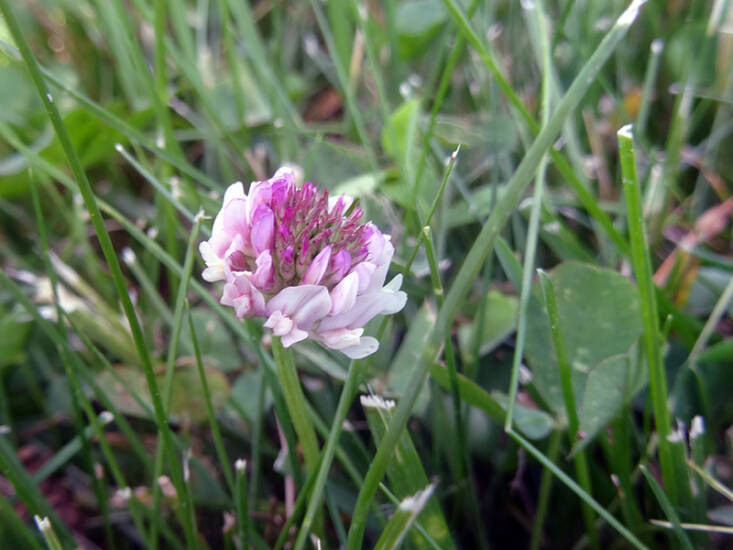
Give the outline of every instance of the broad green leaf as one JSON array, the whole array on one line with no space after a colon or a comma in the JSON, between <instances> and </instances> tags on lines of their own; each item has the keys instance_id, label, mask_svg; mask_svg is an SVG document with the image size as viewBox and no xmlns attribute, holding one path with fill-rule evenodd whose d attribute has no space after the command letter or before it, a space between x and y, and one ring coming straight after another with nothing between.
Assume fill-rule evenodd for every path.
<instances>
[{"instance_id":1,"label":"broad green leaf","mask_svg":"<svg viewBox=\"0 0 733 550\"><path fill-rule=\"evenodd\" d=\"M395 12L395 26L398 34L399 44L398 42L400 56L404 58L410 58L423 52L440 27L447 19L447 11L440 0L406 0L398 3Z\"/></svg>"},{"instance_id":2,"label":"broad green leaf","mask_svg":"<svg viewBox=\"0 0 733 550\"><path fill-rule=\"evenodd\" d=\"M505 419L505 412L508 401L506 396L500 392L495 391L490 394L476 383L458 373L458 381L459 393L462 401L481 410L502 424ZM522 433L531 439L542 439L548 435L552 429L554 424L552 417L542 411L516 404L514 411L514 420L517 427ZM450 389L450 377L446 367L435 364L431 368L431 375L443 388Z\"/></svg>"},{"instance_id":3,"label":"broad green leaf","mask_svg":"<svg viewBox=\"0 0 733 550\"><path fill-rule=\"evenodd\" d=\"M190 311L200 349L201 354L207 364L226 372L239 369L241 365L241 358L234 343L230 332L219 317L211 315L207 309L199 308ZM179 348L181 355L193 356L194 353L188 323L184 323L181 329Z\"/></svg>"},{"instance_id":4,"label":"broad green leaf","mask_svg":"<svg viewBox=\"0 0 733 550\"><path fill-rule=\"evenodd\" d=\"M552 430L554 426L554 422L551 416L544 412L538 409L533 409L519 404L515 404L513 419L518 429L531 439L542 439L548 435ZM502 392L496 391L491 391L491 398L502 407L502 415L500 420L503 422L505 418L505 412L508 407L508 396Z\"/></svg>"},{"instance_id":5,"label":"broad green leaf","mask_svg":"<svg viewBox=\"0 0 733 550\"><path fill-rule=\"evenodd\" d=\"M428 485L428 479L421 461L410 436L406 430L400 438L392 463L387 471L390 487L398 498L405 498ZM368 424L373 437L377 445L381 442L392 415L394 401L387 401L377 396L362 396L361 403L366 415ZM436 498L431 498L426 503L424 513L421 517L421 521L432 538L443 548L455 548L447 524ZM423 536L414 531L410 534L416 548L427 548L427 542Z\"/></svg>"},{"instance_id":6,"label":"broad green leaf","mask_svg":"<svg viewBox=\"0 0 733 550\"><path fill-rule=\"evenodd\" d=\"M107 160L111 154L115 154L115 146L118 142L124 145L128 143L127 137L122 133L108 127L96 117L85 109L80 107L64 115L64 122L69 132L73 144L78 152L83 166L88 167ZM105 106L109 111L120 116L124 116L129 125L139 129L151 118L150 110L142 111L133 114L125 113L120 104ZM42 154L44 158L57 165L62 165L65 161L65 156L59 140L55 138L53 142Z\"/></svg>"},{"instance_id":7,"label":"broad green leaf","mask_svg":"<svg viewBox=\"0 0 733 550\"><path fill-rule=\"evenodd\" d=\"M187 418L195 422L200 422L206 419L206 408L199 377L194 365L188 365L183 367L177 367L173 383L171 406L171 413L181 419ZM121 412L129 415L148 418L147 414L111 373L104 371L97 375L98 384ZM229 384L223 373L218 369L206 366L206 370L208 383L214 408L219 409L225 404L229 396ZM143 371L139 367L121 366L116 368L117 375L142 399L150 404L149 392ZM155 372L158 382L162 387L164 376L164 365Z\"/></svg>"},{"instance_id":8,"label":"broad green leaf","mask_svg":"<svg viewBox=\"0 0 733 550\"><path fill-rule=\"evenodd\" d=\"M613 362L601 367L595 376L602 377L590 383L591 393L586 396L589 374L602 362L614 356L627 354L642 332L641 316L636 291L633 284L618 272L586 264L567 262L554 269L550 275L555 291L560 318L560 326L572 372L572 380L576 403L604 401L612 418L623 402L624 392L598 383L604 375L610 376L608 383L623 384ZM528 310L526 356L533 373L536 387L547 402L558 414L565 415L565 407L562 395L559 371L551 338L549 323L541 292L536 284ZM595 395L596 391L615 395L613 399ZM609 375L608 368L615 374ZM581 423L585 420L581 413Z\"/></svg>"},{"instance_id":9,"label":"broad green leaf","mask_svg":"<svg viewBox=\"0 0 733 550\"><path fill-rule=\"evenodd\" d=\"M262 382L263 369L249 370L241 374L232 385L230 396L232 401L236 404L238 409L243 411L250 423L254 422L259 413L257 409L259 396L260 386ZM266 390L263 405L264 411L269 410L272 400L269 390Z\"/></svg>"},{"instance_id":10,"label":"broad green leaf","mask_svg":"<svg viewBox=\"0 0 733 550\"><path fill-rule=\"evenodd\" d=\"M588 444L617 414L621 405L628 396L627 387L633 375L631 371L632 362L629 353L610 357L597 364L588 374L579 413L580 423L580 440L574 445L573 453Z\"/></svg>"},{"instance_id":11,"label":"broad green leaf","mask_svg":"<svg viewBox=\"0 0 733 550\"><path fill-rule=\"evenodd\" d=\"M486 296L487 304L483 326L483 332L480 338L480 355L487 354L503 341L515 330L517 321L518 301L516 297L504 294L496 290L490 290ZM474 329L474 322L459 326L458 335L461 352L465 360L471 352L472 341Z\"/></svg>"},{"instance_id":12,"label":"broad green leaf","mask_svg":"<svg viewBox=\"0 0 733 550\"><path fill-rule=\"evenodd\" d=\"M728 362L733 363L733 339L727 339L711 346L700 354L697 358L697 363L724 362Z\"/></svg>"},{"instance_id":13,"label":"broad green leaf","mask_svg":"<svg viewBox=\"0 0 733 550\"><path fill-rule=\"evenodd\" d=\"M0 316L0 367L7 365L13 362L24 353L31 326L30 321L20 319L18 315L11 313Z\"/></svg>"},{"instance_id":14,"label":"broad green leaf","mask_svg":"<svg viewBox=\"0 0 733 550\"><path fill-rule=\"evenodd\" d=\"M409 153L412 144L409 140L414 139L418 120L420 113L420 102L416 99L411 99L402 103L393 113L382 131L381 142L384 151L397 162L404 162L410 160L408 153Z\"/></svg>"}]
</instances>

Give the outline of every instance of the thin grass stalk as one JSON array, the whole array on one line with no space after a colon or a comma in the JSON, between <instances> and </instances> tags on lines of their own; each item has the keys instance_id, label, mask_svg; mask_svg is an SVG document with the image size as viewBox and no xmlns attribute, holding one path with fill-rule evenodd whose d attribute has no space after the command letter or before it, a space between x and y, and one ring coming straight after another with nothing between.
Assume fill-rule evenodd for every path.
<instances>
[{"instance_id":1,"label":"thin grass stalk","mask_svg":"<svg viewBox=\"0 0 733 550\"><path fill-rule=\"evenodd\" d=\"M644 329L644 344L648 363L650 391L657 431L659 435L659 452L665 489L673 503L678 503L678 490L675 475L675 464L668 437L672 433L670 416L667 406L668 398L667 385L659 338L659 320L652 276L651 263L641 207L641 195L636 175L636 170L632 126L628 125L620 129L618 133L619 154L621 165L629 231L631 243L632 264L639 291Z\"/></svg>"},{"instance_id":2,"label":"thin grass stalk","mask_svg":"<svg viewBox=\"0 0 733 550\"><path fill-rule=\"evenodd\" d=\"M540 125L536 122L502 74L493 56L479 36L472 27L468 18L457 0L442 0L453 18L462 35L472 45L506 97L510 104L514 107L533 135L537 136L541 129ZM621 253L625 253L629 247L610 219L601 208L595 198L582 182L570 165L559 152L550 147L549 153L556 167L578 198L582 205L598 223ZM629 24L635 19L639 9L647 0L633 0L624 12ZM606 40L605 38L596 50L600 49ZM567 96L570 90L564 94Z\"/></svg>"},{"instance_id":3,"label":"thin grass stalk","mask_svg":"<svg viewBox=\"0 0 733 550\"><path fill-rule=\"evenodd\" d=\"M552 487L552 475L549 469L543 469L540 481L539 490L535 515L532 527L529 550L539 550L542 543L543 530L547 514ZM547 454L547 457L550 462L554 463L558 460L561 443L562 432L556 429L550 437Z\"/></svg>"},{"instance_id":4,"label":"thin grass stalk","mask_svg":"<svg viewBox=\"0 0 733 550\"><path fill-rule=\"evenodd\" d=\"M196 245L203 214L199 213L196 217L194 225L190 234L186 250L186 254L177 294L173 317L173 324L166 359L166 366L162 397L166 416L170 415L170 409L175 371L175 364L186 303L186 297L192 272ZM153 477L153 517L160 517L161 495L161 488L158 482L163 471L163 462L165 455L165 447L159 442L156 453ZM187 482L182 485L176 487L181 504L181 519L186 529L192 532L196 533L196 522L193 502L188 500ZM154 522L151 528L149 544L153 550L157 547L158 542L157 531L158 523Z\"/></svg>"},{"instance_id":5,"label":"thin grass stalk","mask_svg":"<svg viewBox=\"0 0 733 550\"><path fill-rule=\"evenodd\" d=\"M219 464L223 472L231 493L234 495L235 491L235 480L232 472L231 465L223 441L217 420L216 419L206 375L202 361L200 349L188 302L186 300L186 311L191 340L205 404L207 412L207 417Z\"/></svg>"},{"instance_id":6,"label":"thin grass stalk","mask_svg":"<svg viewBox=\"0 0 733 550\"><path fill-rule=\"evenodd\" d=\"M491 250L495 240L511 213L522 198L523 194L544 154L549 150L569 115L637 16L641 2L635 0L621 15L584 66L557 107L545 128L540 132L507 185L504 194L471 247L461 267L431 330L424 352L415 367L405 393L400 401L386 434L369 469L355 507L347 546L348 550L359 550L361 546L369 507L401 432L406 424L430 366L437 356L454 317L477 275L484 260Z\"/></svg>"},{"instance_id":7,"label":"thin grass stalk","mask_svg":"<svg viewBox=\"0 0 733 550\"><path fill-rule=\"evenodd\" d=\"M650 550L639 539L622 524L603 506L599 503L579 485L550 460L528 440L514 430L509 430L508 435L524 448L536 459L582 500L595 510L599 515L631 544L635 548L642 550Z\"/></svg>"},{"instance_id":8,"label":"thin grass stalk","mask_svg":"<svg viewBox=\"0 0 733 550\"><path fill-rule=\"evenodd\" d=\"M633 416L630 407L626 405L616 419L612 426L612 434L601 440L609 457L609 462L614 471L613 475L617 477L617 493L625 522L633 532L639 532L642 525L643 519L635 498L634 485L632 479L632 451L634 446L630 429Z\"/></svg>"},{"instance_id":9,"label":"thin grass stalk","mask_svg":"<svg viewBox=\"0 0 733 550\"><path fill-rule=\"evenodd\" d=\"M257 502L257 495L259 487L261 460L262 435L265 393L267 388L264 376L260 376L260 381L257 398L257 411L256 416L253 422L251 442L252 442L251 459L252 466L251 469L251 480L247 496L250 502Z\"/></svg>"},{"instance_id":10,"label":"thin grass stalk","mask_svg":"<svg viewBox=\"0 0 733 550\"><path fill-rule=\"evenodd\" d=\"M664 41L660 39L656 39L652 41L650 48L650 56L646 70L642 89L641 104L638 113L635 125L637 134L645 140L647 137L646 127L655 84L657 79L661 57L664 47Z\"/></svg>"},{"instance_id":11,"label":"thin grass stalk","mask_svg":"<svg viewBox=\"0 0 733 550\"><path fill-rule=\"evenodd\" d=\"M554 349L560 374L562 392L568 421L568 434L572 446L578 438L579 422L572 381L572 370L565 349L565 345L560 324L560 317L553 286L551 280L542 270L538 270L541 285L549 318ZM574 454L574 460L577 478L581 486L588 494L592 494L591 482L585 450L581 449ZM591 547L598 550L600 546L594 515L591 507L582 502L582 510Z\"/></svg>"},{"instance_id":12,"label":"thin grass stalk","mask_svg":"<svg viewBox=\"0 0 733 550\"><path fill-rule=\"evenodd\" d=\"M434 484L429 486L415 494L402 500L392 517L384 528L381 535L374 546L375 550L395 550L400 546L402 541L409 531L422 510L427 503L434 490Z\"/></svg>"},{"instance_id":13,"label":"thin grass stalk","mask_svg":"<svg viewBox=\"0 0 733 550\"><path fill-rule=\"evenodd\" d=\"M238 459L235 463L235 474L236 476L234 488L234 493L235 507L237 519L237 529L239 536L240 548L245 549L249 549L249 538L251 526L248 515L247 477L246 469L248 463L242 459Z\"/></svg>"},{"instance_id":14,"label":"thin grass stalk","mask_svg":"<svg viewBox=\"0 0 733 550\"><path fill-rule=\"evenodd\" d=\"M371 141L367 132L361 112L352 87L349 83L348 75L345 73L344 64L340 59L338 50L334 40L333 34L328 25L328 22L319 3L315 0L310 0L310 4L315 16L331 56L334 60L334 65L338 79L344 95L347 108L354 122L359 138L367 153L367 158L373 172L377 172L379 168L375 155Z\"/></svg>"},{"instance_id":15,"label":"thin grass stalk","mask_svg":"<svg viewBox=\"0 0 733 550\"><path fill-rule=\"evenodd\" d=\"M43 550L42 546L35 535L18 515L5 497L6 496L0 494L0 536L5 540L11 537L7 536L8 531L13 532L22 537L25 549L36 550Z\"/></svg>"},{"instance_id":16,"label":"thin grass stalk","mask_svg":"<svg viewBox=\"0 0 733 550\"><path fill-rule=\"evenodd\" d=\"M310 495L307 508L296 539L294 550L302 550L306 543L319 507L340 434L349 409L357 393L360 368L358 362L352 360L349 365L347 375L326 441L317 473Z\"/></svg>"},{"instance_id":17,"label":"thin grass stalk","mask_svg":"<svg viewBox=\"0 0 733 550\"><path fill-rule=\"evenodd\" d=\"M440 186L432 202L425 220L424 225L427 226L431 224L432 218L445 192L449 180L456 163L458 154L461 148L460 144L450 155L444 171ZM423 242L423 233L421 232L416 243L413 247L406 263L402 270L402 275L406 278Z\"/></svg>"},{"instance_id":18,"label":"thin grass stalk","mask_svg":"<svg viewBox=\"0 0 733 550\"><path fill-rule=\"evenodd\" d=\"M712 488L732 503L733 503L733 491L727 487L709 473L703 468L693 462L688 460L686 464Z\"/></svg>"},{"instance_id":19,"label":"thin grass stalk","mask_svg":"<svg viewBox=\"0 0 733 550\"><path fill-rule=\"evenodd\" d=\"M713 335L720 320L726 313L729 304L733 298L733 278L731 278L718 299L690 353L687 360L688 365L692 370L696 370L698 357L706 346L711 336Z\"/></svg>"},{"instance_id":20,"label":"thin grass stalk","mask_svg":"<svg viewBox=\"0 0 733 550\"><path fill-rule=\"evenodd\" d=\"M9 31L16 43L36 89L42 101L68 160L76 183L90 216L90 220L93 225L124 311L129 323L134 342L138 352L154 406L158 428L163 438L165 448L169 450L170 462L173 466L174 479L181 480L180 467L173 452L170 428L168 424L152 364L141 327L129 296L115 251L105 226L91 186L84 171L65 125L49 91L42 75L8 0L0 0L0 10L3 14ZM195 535L191 532L187 532L187 537L193 547Z\"/></svg>"},{"instance_id":21,"label":"thin grass stalk","mask_svg":"<svg viewBox=\"0 0 733 550\"><path fill-rule=\"evenodd\" d=\"M76 374L83 372L84 366L78 355L69 348L65 332L40 315L37 310L30 301L20 290L4 273L0 272L0 281L18 301L40 326L59 351L60 355L68 376L73 383L75 387L80 387ZM92 405L83 392L80 392L79 402L91 425L92 432L96 435L106 461L115 481L119 487L127 487L127 483L106 436L103 427L108 421L103 422L102 417L111 414L107 410L97 417ZM139 514L140 509L138 501L132 499L129 505L133 520L140 533L144 533L143 524ZM78 330L71 319L60 308L56 311L60 319L66 318L74 329L79 335L84 336L83 332ZM88 379L102 399L103 395L94 381ZM120 415L113 415L117 418L121 426L124 420ZM130 430L130 441L134 442L136 437ZM113 406L107 401L106 405Z\"/></svg>"},{"instance_id":22,"label":"thin grass stalk","mask_svg":"<svg viewBox=\"0 0 733 550\"><path fill-rule=\"evenodd\" d=\"M165 45L167 0L154 0L154 19L153 23L154 35L154 67L153 84L151 92L155 109L159 120L159 136L162 140L163 148L171 150L177 143L174 136L169 113L167 109L168 102L166 52ZM167 251L174 257L178 257L178 244L175 233L178 223L169 201L162 200L163 193L158 192L155 197L157 215L163 230ZM162 181L170 178L171 172L169 165L165 164L159 167L159 176ZM172 296L177 293L177 282L172 274L167 274L168 283ZM141 72L147 73L144 67Z\"/></svg>"},{"instance_id":23,"label":"thin grass stalk","mask_svg":"<svg viewBox=\"0 0 733 550\"><path fill-rule=\"evenodd\" d=\"M145 271L144 267L138 260L136 255L133 250L129 248L125 248L122 252L122 258L127 267L132 273L140 285L145 296L149 298L155 310L164 323L170 327L173 325L173 315L170 309L159 294L155 285Z\"/></svg>"},{"instance_id":24,"label":"thin grass stalk","mask_svg":"<svg viewBox=\"0 0 733 550\"><path fill-rule=\"evenodd\" d=\"M680 522L680 527L684 530L712 533L716 533L729 535L733 535L733 527L718 525L700 524ZM654 519L650 519L650 523L657 526L664 527L668 529L674 529L674 524L671 522Z\"/></svg>"},{"instance_id":25,"label":"thin grass stalk","mask_svg":"<svg viewBox=\"0 0 733 550\"><path fill-rule=\"evenodd\" d=\"M464 36L459 36L451 51L439 81L437 92L435 93L427 126L423 132L421 151L417 166L416 175L416 187L419 187L425 167L436 120L448 92L451 88L451 81L454 75L454 70L457 63L461 56L464 52L465 40ZM479 4L479 0L472 0L466 13L468 19L472 16ZM426 221L423 225L429 225L430 221Z\"/></svg>"},{"instance_id":26,"label":"thin grass stalk","mask_svg":"<svg viewBox=\"0 0 733 550\"><path fill-rule=\"evenodd\" d=\"M240 128L245 132L245 139L247 140L248 128L246 120L246 106L244 94L241 85L241 69L237 58L231 24L231 15L226 0L217 0L217 4L219 15L223 44L224 53L227 59L227 64L231 73L232 89L237 117L240 124Z\"/></svg>"},{"instance_id":27,"label":"thin grass stalk","mask_svg":"<svg viewBox=\"0 0 733 550\"><path fill-rule=\"evenodd\" d=\"M17 495L25 505L30 513L37 514L42 514L50 519L56 527L64 543L71 547L77 543L69 529L58 516L43 495L38 487L18 459L16 451L10 443L5 435L0 435L0 472L6 479L12 483ZM0 270L0 280L4 280L6 276L4 272Z\"/></svg>"},{"instance_id":28,"label":"thin grass stalk","mask_svg":"<svg viewBox=\"0 0 733 550\"><path fill-rule=\"evenodd\" d=\"M34 519L38 529L50 550L65 550L61 542L55 532L52 524L46 516L42 518L36 515Z\"/></svg>"},{"instance_id":29,"label":"thin grass stalk","mask_svg":"<svg viewBox=\"0 0 733 550\"><path fill-rule=\"evenodd\" d=\"M687 535L681 527L679 517L675 511L674 506L670 501L665 492L645 465L640 465L639 468L650 487L665 514L672 524L677 539L681 546L686 550L693 550L694 548Z\"/></svg>"},{"instance_id":30,"label":"thin grass stalk","mask_svg":"<svg viewBox=\"0 0 733 550\"><path fill-rule=\"evenodd\" d=\"M480 299L471 336L470 347L470 359L465 366L463 370L465 376L471 380L475 380L479 370L482 340L484 331L486 324L486 317L488 309L488 292L493 271L493 255L489 255L485 260L480 275Z\"/></svg>"},{"instance_id":31,"label":"thin grass stalk","mask_svg":"<svg viewBox=\"0 0 733 550\"><path fill-rule=\"evenodd\" d=\"M516 342L512 366L505 430L512 428L514 407L519 386L519 373L524 351L524 345L526 340L528 307L531 295L532 275L534 271L542 203L548 157L544 155L538 166L527 235L521 281ZM534 5L540 33L540 45L543 77L541 106L543 127L547 125L551 109L550 54L549 39L544 21L544 13L542 5L539 1Z\"/></svg>"},{"instance_id":32,"label":"thin grass stalk","mask_svg":"<svg viewBox=\"0 0 733 550\"><path fill-rule=\"evenodd\" d=\"M475 488L476 487L463 418L456 363L456 359L451 334L445 336L444 355L449 375L450 388L452 397L454 422L457 440L458 468L457 474L458 480L465 477L466 485L461 484L460 492L468 491L469 508L471 513L479 548L486 550L489 546L484 523L481 517L481 506ZM436 303L439 309L443 306L443 289L430 226L425 226L422 232Z\"/></svg>"},{"instance_id":33,"label":"thin grass stalk","mask_svg":"<svg viewBox=\"0 0 733 550\"><path fill-rule=\"evenodd\" d=\"M341 447L337 445L335 455L346 473L352 480L356 488L360 488L363 484L363 479L347 453ZM419 520L414 525L415 528L430 546L436 550L445 550L430 535ZM400 499L389 490L384 483L379 483L379 489L383 495L395 505L399 505ZM314 413L312 417L315 427L322 437L327 437L328 429L318 416ZM351 431L355 443L359 446L364 444ZM362 451L366 456L366 450Z\"/></svg>"},{"instance_id":34,"label":"thin grass stalk","mask_svg":"<svg viewBox=\"0 0 733 550\"><path fill-rule=\"evenodd\" d=\"M104 496L101 482L94 473L94 463L89 439L84 436L83 409L89 415L96 416L80 385L70 361L67 346L58 349L65 372L71 398L73 423L80 439L82 455L87 471L91 478L93 490L104 522L106 540L111 549L115 547L109 515L109 509L107 500ZM57 329L62 339L68 342L67 334L58 293L58 277L50 261L50 251L47 230L38 192L36 179L32 171L30 175L32 201L40 238L44 264L51 285L57 318ZM91 416L90 421L94 422Z\"/></svg>"}]
</instances>

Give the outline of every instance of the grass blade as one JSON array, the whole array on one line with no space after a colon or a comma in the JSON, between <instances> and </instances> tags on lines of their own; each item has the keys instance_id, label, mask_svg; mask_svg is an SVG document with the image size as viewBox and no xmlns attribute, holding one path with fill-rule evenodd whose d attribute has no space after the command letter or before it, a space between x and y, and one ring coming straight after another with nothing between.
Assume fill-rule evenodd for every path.
<instances>
[{"instance_id":1,"label":"grass blade","mask_svg":"<svg viewBox=\"0 0 733 550\"><path fill-rule=\"evenodd\" d=\"M675 465L668 436L672 433L671 422L667 405L668 396L666 378L659 339L659 319L650 259L641 207L641 196L636 174L632 127L628 125L620 129L618 133L619 152L621 164L629 230L631 241L631 251L633 270L636 277L639 291L644 327L644 340L649 370L649 382L656 426L659 436L659 451L665 490L672 502L677 503L679 496L675 471Z\"/></svg>"},{"instance_id":2,"label":"grass blade","mask_svg":"<svg viewBox=\"0 0 733 550\"><path fill-rule=\"evenodd\" d=\"M397 510L385 527L373 550L393 550L399 547L402 541L409 531L416 519L428 502L434 490L434 486L430 485L422 490L406 498L400 502Z\"/></svg>"}]
</instances>

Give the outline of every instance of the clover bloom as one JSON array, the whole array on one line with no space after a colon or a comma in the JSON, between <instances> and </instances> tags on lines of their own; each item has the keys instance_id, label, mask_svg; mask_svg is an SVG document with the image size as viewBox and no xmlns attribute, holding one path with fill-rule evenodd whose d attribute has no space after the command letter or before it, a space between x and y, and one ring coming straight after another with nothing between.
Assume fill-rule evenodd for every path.
<instances>
[{"instance_id":1,"label":"clover bloom","mask_svg":"<svg viewBox=\"0 0 733 550\"><path fill-rule=\"evenodd\" d=\"M270 180L252 183L246 195L241 182L234 183L226 191L221 209L214 221L211 238L201 243L199 249L207 266L202 275L208 282L225 281L220 303L233 307L238 317L266 316L264 325L281 338L285 348L309 337L352 358L365 357L378 349L378 340L363 335L365 324L377 315L396 313L404 307L407 296L400 290L401 274L384 284L394 250L389 235L384 235L372 222L360 223L363 211L347 196L330 197L327 190L320 191L311 182L296 187L294 171L281 167Z\"/></svg>"}]
</instances>

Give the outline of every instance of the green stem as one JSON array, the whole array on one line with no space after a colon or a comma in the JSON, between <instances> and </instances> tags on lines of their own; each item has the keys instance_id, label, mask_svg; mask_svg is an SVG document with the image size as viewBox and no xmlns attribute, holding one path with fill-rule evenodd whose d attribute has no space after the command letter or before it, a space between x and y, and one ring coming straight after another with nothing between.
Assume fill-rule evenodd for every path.
<instances>
[{"instance_id":1,"label":"green stem","mask_svg":"<svg viewBox=\"0 0 733 550\"><path fill-rule=\"evenodd\" d=\"M356 394L358 387L359 374L361 370L358 362L351 361L348 370L347 377L345 381L324 449L314 484L310 494L310 499L294 546L294 550L301 550L305 545L309 535L320 504L327 477L332 463L345 418Z\"/></svg>"},{"instance_id":2,"label":"green stem","mask_svg":"<svg viewBox=\"0 0 733 550\"><path fill-rule=\"evenodd\" d=\"M281 386L286 405L299 441L302 447L307 473L317 470L319 457L318 441L309 415L305 397L302 390L291 351L283 346L281 339L277 336L272 336L272 342L273 356L276 367L276 374ZM290 449L290 453L296 453L297 449Z\"/></svg>"},{"instance_id":3,"label":"green stem","mask_svg":"<svg viewBox=\"0 0 733 550\"><path fill-rule=\"evenodd\" d=\"M234 497L235 499L235 506L237 517L237 527L240 539L240 548L246 549L249 548L249 542L250 524L248 514L247 479L246 468L247 464L245 460L238 459L235 464L236 477Z\"/></svg>"}]
</instances>

